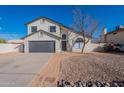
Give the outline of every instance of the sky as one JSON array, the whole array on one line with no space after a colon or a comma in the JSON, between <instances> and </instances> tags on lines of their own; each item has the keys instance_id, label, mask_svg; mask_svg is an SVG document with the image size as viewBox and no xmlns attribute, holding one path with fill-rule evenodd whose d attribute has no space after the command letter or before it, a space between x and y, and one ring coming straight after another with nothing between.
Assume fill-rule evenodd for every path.
<instances>
[{"instance_id":1,"label":"sky","mask_svg":"<svg viewBox=\"0 0 124 93\"><path fill-rule=\"evenodd\" d=\"M1 4L0 9L0 38L7 39L7 40L12 39L18 39L27 35L27 30L25 24L26 23L38 17L43 16L50 18L63 24L70 27L73 23L73 10L78 7L79 8L83 10L86 14L91 16L91 17L99 22L99 31L93 36L98 37L99 37L101 31L103 27L106 27L108 31L109 32L115 29L115 26L122 25L124 25L124 6L98 6L94 5L85 6L87 5L77 6L67 6L69 5L64 6L58 5L59 6L53 5L54 6L46 5L48 6L42 5L36 6L30 5L32 6L18 6L20 5L13 6L15 5L7 6L2 6Z\"/></svg>"}]
</instances>

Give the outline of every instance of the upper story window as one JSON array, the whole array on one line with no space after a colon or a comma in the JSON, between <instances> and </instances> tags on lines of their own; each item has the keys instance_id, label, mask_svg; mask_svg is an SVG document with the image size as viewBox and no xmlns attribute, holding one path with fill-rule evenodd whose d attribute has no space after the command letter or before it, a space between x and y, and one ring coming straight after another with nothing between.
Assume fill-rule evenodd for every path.
<instances>
[{"instance_id":1,"label":"upper story window","mask_svg":"<svg viewBox=\"0 0 124 93\"><path fill-rule=\"evenodd\" d=\"M66 35L64 33L62 36L63 41L64 40L66 40Z\"/></svg>"},{"instance_id":2,"label":"upper story window","mask_svg":"<svg viewBox=\"0 0 124 93\"><path fill-rule=\"evenodd\" d=\"M31 26L31 31L32 33L37 32L37 26Z\"/></svg>"},{"instance_id":3,"label":"upper story window","mask_svg":"<svg viewBox=\"0 0 124 93\"><path fill-rule=\"evenodd\" d=\"M56 32L56 26L50 26L50 32Z\"/></svg>"}]
</instances>

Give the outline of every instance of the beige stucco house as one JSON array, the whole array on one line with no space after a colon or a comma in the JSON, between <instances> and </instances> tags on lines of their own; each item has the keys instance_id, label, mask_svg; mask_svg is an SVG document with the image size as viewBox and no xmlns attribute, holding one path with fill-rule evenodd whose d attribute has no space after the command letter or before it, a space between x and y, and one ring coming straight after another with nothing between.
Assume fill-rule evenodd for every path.
<instances>
[{"instance_id":1,"label":"beige stucco house","mask_svg":"<svg viewBox=\"0 0 124 93\"><path fill-rule=\"evenodd\" d=\"M120 26L116 27L117 28L113 31L109 32L108 33L106 28L103 29L102 38L101 36L102 40L100 41L107 43L111 43L124 45L124 26Z\"/></svg>"},{"instance_id":2,"label":"beige stucco house","mask_svg":"<svg viewBox=\"0 0 124 93\"><path fill-rule=\"evenodd\" d=\"M60 23L48 18L44 17L40 17L36 19L31 21L31 22L26 23L27 29L27 36L23 38L24 42L24 51L25 53L34 52L53 52L70 51L74 51L79 50L77 51L81 50L82 46L83 46L81 33L74 31L68 27L63 25L63 24ZM75 42L77 43L74 43Z\"/></svg>"}]
</instances>

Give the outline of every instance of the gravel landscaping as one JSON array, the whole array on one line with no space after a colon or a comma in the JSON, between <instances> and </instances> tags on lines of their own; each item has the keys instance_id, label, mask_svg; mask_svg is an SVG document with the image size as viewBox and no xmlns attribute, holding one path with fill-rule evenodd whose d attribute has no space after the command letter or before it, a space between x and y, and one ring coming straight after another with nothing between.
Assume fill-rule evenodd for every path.
<instances>
[{"instance_id":1,"label":"gravel landscaping","mask_svg":"<svg viewBox=\"0 0 124 93\"><path fill-rule=\"evenodd\" d=\"M124 54L122 53L114 53L116 54L110 53L87 53L83 54L77 53L59 53L57 54L56 54L50 59L48 64L41 72L40 76L36 77L33 81L32 85L35 86L46 86L44 87L51 86L72 86L70 87L74 86L74 87L78 86L82 86L86 87L90 86L99 87L99 86L116 87L114 86L123 87L124 85Z\"/></svg>"},{"instance_id":2,"label":"gravel landscaping","mask_svg":"<svg viewBox=\"0 0 124 93\"><path fill-rule=\"evenodd\" d=\"M78 81L91 82L89 81L94 82L98 81L102 82L106 82L110 84L112 83L110 82L117 81L123 81L124 79L124 54L115 54L99 53L94 53L90 54L84 54L77 56L70 57L62 61L60 65L61 69L60 67L59 81L63 80L73 83Z\"/></svg>"}]
</instances>

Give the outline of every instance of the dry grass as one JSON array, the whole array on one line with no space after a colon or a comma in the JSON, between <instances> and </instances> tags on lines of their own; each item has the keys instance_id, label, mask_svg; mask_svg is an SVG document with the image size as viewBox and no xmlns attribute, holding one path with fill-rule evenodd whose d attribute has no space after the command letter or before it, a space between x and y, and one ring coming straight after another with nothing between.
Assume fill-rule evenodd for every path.
<instances>
[{"instance_id":1,"label":"dry grass","mask_svg":"<svg viewBox=\"0 0 124 93\"><path fill-rule=\"evenodd\" d=\"M113 80L124 80L124 54L116 54L98 53L89 53L85 54L75 53L59 53L50 58L49 62L41 71L41 72L40 76L35 77L32 82L31 81L32 86L56 86L58 80L66 80L72 82L74 82L78 80L89 81L96 81L96 80L109 82Z\"/></svg>"}]
</instances>

